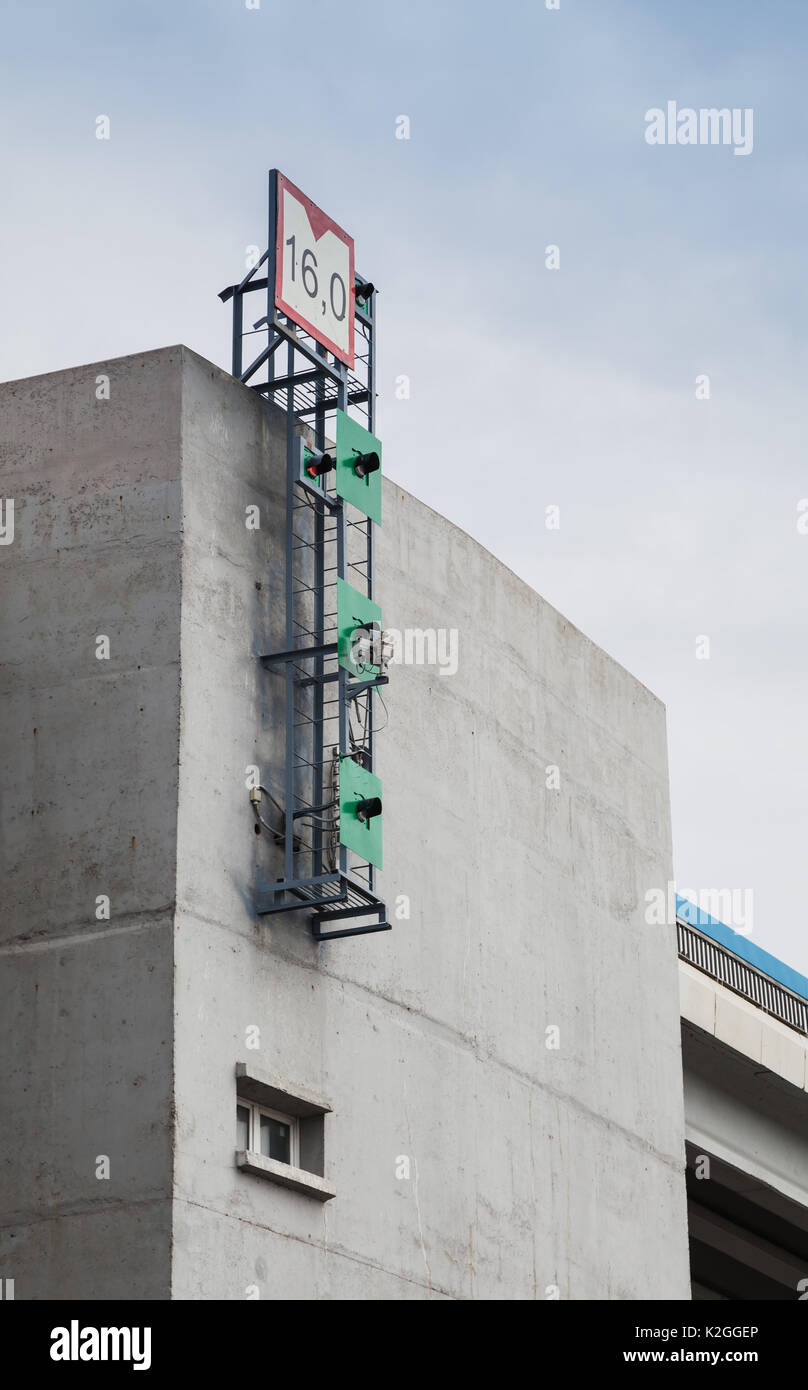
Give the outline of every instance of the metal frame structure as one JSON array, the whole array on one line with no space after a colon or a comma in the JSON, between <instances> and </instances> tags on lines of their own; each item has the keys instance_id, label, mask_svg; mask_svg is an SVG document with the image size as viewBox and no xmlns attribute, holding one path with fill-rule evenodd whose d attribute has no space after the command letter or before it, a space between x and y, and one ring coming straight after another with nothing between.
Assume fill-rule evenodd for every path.
<instances>
[{"instance_id":1,"label":"metal frame structure","mask_svg":"<svg viewBox=\"0 0 808 1390\"><path fill-rule=\"evenodd\" d=\"M677 919L678 951L680 958L787 1025L804 1034L808 1034L808 1001L754 967L680 918Z\"/></svg>"},{"instance_id":2,"label":"metal frame structure","mask_svg":"<svg viewBox=\"0 0 808 1390\"><path fill-rule=\"evenodd\" d=\"M259 658L269 677L285 682L285 765L282 803L265 786L260 789L273 802L280 824L269 827L253 802L260 822L283 848L283 873L272 890L255 902L259 915L311 908L312 935L320 941L390 929L384 904L375 893L375 866L360 860L339 841L339 757L351 756L372 773L375 749L375 692L387 678L357 679L338 661L336 599L338 577L372 599L374 586L374 523L353 511L328 482L328 475L313 480L306 475L307 442L316 455L324 451L338 411L352 412L373 433L375 420L375 291L361 304L349 297L355 316L355 365L352 371L275 307L277 171L270 172L268 249L240 283L220 292L222 302L232 301L233 329L232 375L286 412L285 635L283 648ZM246 296L267 290L267 312L245 330L244 309ZM246 349L261 345L245 367ZM356 288L370 284L356 275Z\"/></svg>"}]
</instances>

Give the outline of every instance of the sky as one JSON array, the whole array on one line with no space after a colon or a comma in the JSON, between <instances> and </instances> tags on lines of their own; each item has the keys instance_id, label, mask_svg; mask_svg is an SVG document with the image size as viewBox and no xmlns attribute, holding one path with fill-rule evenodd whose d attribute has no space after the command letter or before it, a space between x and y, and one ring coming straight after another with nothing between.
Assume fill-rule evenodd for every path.
<instances>
[{"instance_id":1,"label":"sky","mask_svg":"<svg viewBox=\"0 0 808 1390\"><path fill-rule=\"evenodd\" d=\"M249 246L266 244L266 170L277 166L356 238L358 271L379 286L379 426L389 475L479 540L667 704L676 883L680 890L753 892L752 940L808 974L806 628L808 537L797 525L808 482L805 442L808 292L803 266L808 193L805 82L808 12L803 0L676 0L564 0L548 11L545 0L293 0L71 0L1 0L0 162L4 199L0 224L0 380L15 379L179 342L229 368L229 314L216 293L244 275ZM646 111L725 107L753 113L753 149L737 156L732 145L647 143ZM96 139L98 116L108 116L110 139ZM558 246L559 269L547 268L547 246ZM409 377L409 399L397 399L398 377ZM548 507L558 507L559 527L547 529Z\"/></svg>"}]
</instances>

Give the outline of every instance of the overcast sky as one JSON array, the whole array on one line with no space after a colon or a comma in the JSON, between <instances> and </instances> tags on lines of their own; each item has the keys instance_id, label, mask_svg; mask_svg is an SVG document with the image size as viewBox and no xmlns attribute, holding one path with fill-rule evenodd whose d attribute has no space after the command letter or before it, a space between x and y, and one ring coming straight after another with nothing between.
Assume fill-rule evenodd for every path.
<instances>
[{"instance_id":1,"label":"overcast sky","mask_svg":"<svg viewBox=\"0 0 808 1390\"><path fill-rule=\"evenodd\" d=\"M754 889L754 941L808 974L806 619L808 536L797 531L798 501L808 496L805 231L808 196L805 76L808 23L806 0L676 0L561 0L557 12L540 0L261 0L258 10L234 0L3 0L0 153L4 199L0 228L0 379L12 379L177 342L229 367L229 318L216 293L244 273L246 247L266 241L266 170L276 165L357 238L357 268L380 287L379 425L387 473L482 542L667 703L676 870L679 887ZM736 156L731 145L648 145L645 112L674 100L681 107L753 110L753 150ZM560 506L560 529L545 529L546 506ZM560 247L560 270L545 268L546 246ZM398 375L411 378L410 400L395 399ZM398 116L410 117L410 140L395 139ZM110 140L96 139L97 116L110 117ZM697 400L696 377L709 376L710 399ZM710 638L710 659L697 659L697 637Z\"/></svg>"}]
</instances>

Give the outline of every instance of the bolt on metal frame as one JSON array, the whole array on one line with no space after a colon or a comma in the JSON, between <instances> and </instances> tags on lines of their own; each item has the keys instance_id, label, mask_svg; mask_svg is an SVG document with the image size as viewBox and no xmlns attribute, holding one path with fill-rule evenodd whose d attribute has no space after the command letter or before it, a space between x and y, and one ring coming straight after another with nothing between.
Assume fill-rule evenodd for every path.
<instances>
[{"instance_id":1,"label":"bolt on metal frame","mask_svg":"<svg viewBox=\"0 0 808 1390\"><path fill-rule=\"evenodd\" d=\"M277 838L283 845L283 873L269 893L260 895L255 905L260 915L311 907L312 934L318 941L391 929L384 904L376 893L376 869L338 842L339 805L335 779L339 756L357 753L364 768L375 770L374 680L357 680L338 662L336 600L338 577L372 599L374 595L374 522L359 514L349 516L347 503L329 486L328 475L312 481L304 474L304 425L313 430L313 450L323 452L338 410L355 412L368 430L375 434L375 291L363 305L355 304L355 365L352 371L275 307L276 171L270 172L268 249L240 283L221 291L222 302L232 301L233 329L232 375L286 412L285 633L283 649L259 658L270 677L284 681L285 717L284 816ZM245 296L267 290L267 313L244 329ZM245 350L260 339L263 345L245 368ZM362 730L358 740L353 732L354 718ZM275 366L285 358L285 370L279 375Z\"/></svg>"}]
</instances>

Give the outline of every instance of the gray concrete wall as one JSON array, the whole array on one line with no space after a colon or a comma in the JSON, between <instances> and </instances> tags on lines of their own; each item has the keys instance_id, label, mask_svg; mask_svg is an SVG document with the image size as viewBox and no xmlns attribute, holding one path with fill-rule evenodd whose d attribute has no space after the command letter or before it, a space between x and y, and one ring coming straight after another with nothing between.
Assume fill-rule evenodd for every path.
<instances>
[{"instance_id":1,"label":"gray concrete wall","mask_svg":"<svg viewBox=\"0 0 808 1390\"><path fill-rule=\"evenodd\" d=\"M377 558L380 599L388 626L459 629L461 666L451 678L430 667L395 667L387 699L391 722L378 741L386 824L383 887L391 912L404 894L411 912L391 933L315 946L301 916L257 920L250 907L255 883L273 875L275 860L265 838L256 839L244 778L249 764L276 779L283 761L275 684L257 667L256 654L282 645L282 437L251 393L188 352L183 375L183 610L176 956L175 1057L178 1122L172 1288L177 1298L543 1298L554 1284L563 1298L689 1298L676 950L673 931L644 925L644 894L672 878L664 709L651 694L468 537L388 481ZM235 1170L235 1062L246 1059L327 1099L326 1172L338 1195L325 1205ZM261 507L261 530L245 528L245 507ZM560 790L544 785L549 763L560 768ZM560 1029L560 1048L548 1051L546 1029ZM410 1160L410 1179L396 1177L402 1156ZM256 1026L261 1047L246 1051Z\"/></svg>"},{"instance_id":2,"label":"gray concrete wall","mask_svg":"<svg viewBox=\"0 0 808 1390\"><path fill-rule=\"evenodd\" d=\"M2 1076L0 1274L16 1278L17 1297L338 1298L544 1298L554 1284L564 1299L689 1297L676 953L673 932L643 924L644 893L671 878L664 709L653 696L470 539L388 481L378 550L379 594L388 626L458 628L461 666L451 678L430 667L395 667L378 759L385 790L385 893L392 912L405 896L410 910L388 934L315 946L303 918L256 919L252 895L277 870L271 845L255 836L244 776L252 763L274 779L282 763L279 692L255 658L282 643L282 431L253 394L186 349L174 348L0 387L0 495L17 500L15 543L0 549L2 828ZM235 1169L235 1062L244 1060L327 1099L325 1174L338 1193L326 1204ZM111 897L110 922L95 919L96 895ZM96 1155L110 1155L110 1182L95 1178ZM95 400L96 376L110 376L111 400ZM111 660L96 661L97 635L111 637ZM245 507L261 507L261 529L246 529ZM545 788L546 765L559 765L561 789ZM545 1047L550 1027L561 1030L558 1050Z\"/></svg>"},{"instance_id":3,"label":"gray concrete wall","mask_svg":"<svg viewBox=\"0 0 808 1390\"><path fill-rule=\"evenodd\" d=\"M168 1297L172 1163L172 978L179 708L180 602L180 349L168 350L0 385L0 498L15 499L15 540L0 548L0 1073L0 1275L15 1279L16 1299ZM96 659L96 638L109 637L110 659ZM97 917L97 897L110 898L109 921ZM97 377L109 377L109 399L97 399ZM101 1154L109 1158L109 1179L96 1177Z\"/></svg>"}]
</instances>

